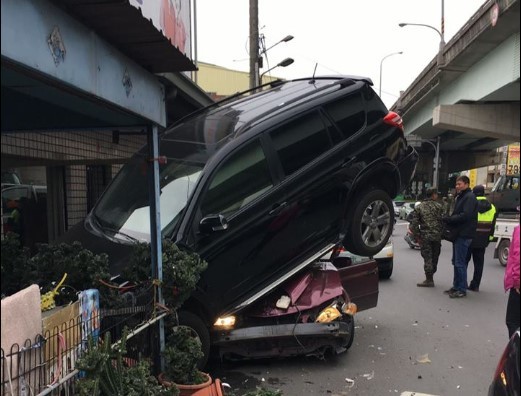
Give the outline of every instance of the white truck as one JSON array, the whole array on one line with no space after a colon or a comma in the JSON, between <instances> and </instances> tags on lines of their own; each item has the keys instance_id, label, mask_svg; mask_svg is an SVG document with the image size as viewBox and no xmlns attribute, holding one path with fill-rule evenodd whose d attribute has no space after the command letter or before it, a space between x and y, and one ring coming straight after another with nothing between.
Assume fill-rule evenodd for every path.
<instances>
[{"instance_id":1,"label":"white truck","mask_svg":"<svg viewBox=\"0 0 521 396\"><path fill-rule=\"evenodd\" d=\"M514 215L500 214L496 221L495 229L494 234L494 238L497 238L496 244L494 252L494 258L498 258L502 266L506 266L509 250L510 243L515 226L519 224L519 212Z\"/></svg>"}]
</instances>

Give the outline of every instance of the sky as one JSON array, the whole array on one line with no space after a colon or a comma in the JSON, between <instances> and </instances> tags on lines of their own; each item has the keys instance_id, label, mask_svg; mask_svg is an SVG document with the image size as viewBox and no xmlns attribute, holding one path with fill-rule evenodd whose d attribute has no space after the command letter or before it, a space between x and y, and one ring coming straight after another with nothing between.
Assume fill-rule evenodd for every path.
<instances>
[{"instance_id":1,"label":"sky","mask_svg":"<svg viewBox=\"0 0 521 396\"><path fill-rule=\"evenodd\" d=\"M430 25L441 31L442 0L323 0L319 1L303 0L258 0L259 16L259 33L264 35L267 49L288 35L295 36L293 40L278 44L267 52L269 67L265 63L261 73L288 57L294 58L294 63L284 68L278 66L268 74L287 79L312 76L316 65L316 76L341 74L371 77L376 93L381 89L381 98L388 107L395 103L401 90L405 90L437 54L441 37L437 32L427 27L411 26L399 27L398 23L417 23ZM249 71L249 0L196 0L197 36L197 60L240 71ZM445 42L449 41L471 17L488 0L444 0ZM400 51L404 53L387 57L382 61L389 54Z\"/></svg>"}]
</instances>

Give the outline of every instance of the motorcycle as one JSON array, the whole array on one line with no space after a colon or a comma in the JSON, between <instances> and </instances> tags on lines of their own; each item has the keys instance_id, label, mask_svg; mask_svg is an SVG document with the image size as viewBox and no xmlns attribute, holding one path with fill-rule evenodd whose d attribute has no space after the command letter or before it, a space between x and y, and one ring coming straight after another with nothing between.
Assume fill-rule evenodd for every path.
<instances>
[{"instance_id":1,"label":"motorcycle","mask_svg":"<svg viewBox=\"0 0 521 396\"><path fill-rule=\"evenodd\" d=\"M378 291L378 278L376 262L368 259L365 263L353 265L350 259L340 258L337 260L317 261L290 278L276 289L234 316L234 324L225 325L225 317L220 327L217 321L211 336L213 345L217 346L222 359L234 360L273 357L284 357L302 355L323 357L328 351L338 354L350 349L354 338L354 315L360 308L364 309L376 306ZM346 290L352 289L355 295L360 288L359 283L371 284L370 294L373 300L368 302L366 294L360 302L360 306L353 302ZM371 281L364 281L363 276L371 275Z\"/></svg>"}]
</instances>

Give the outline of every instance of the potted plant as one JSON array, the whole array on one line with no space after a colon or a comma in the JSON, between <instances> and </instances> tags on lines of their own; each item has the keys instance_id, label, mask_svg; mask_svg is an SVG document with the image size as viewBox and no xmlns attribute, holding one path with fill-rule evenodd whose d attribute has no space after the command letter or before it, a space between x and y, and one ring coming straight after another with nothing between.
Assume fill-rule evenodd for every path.
<instances>
[{"instance_id":1,"label":"potted plant","mask_svg":"<svg viewBox=\"0 0 521 396\"><path fill-rule=\"evenodd\" d=\"M180 396L189 396L198 391L202 391L212 387L212 379L209 375L198 370L197 365L202 356L201 343L199 339L188 326L175 326L167 341L167 344L164 352L165 364L165 372L159 375L159 381L166 386L171 386L173 383L180 391ZM211 391L207 391L206 395L212 395Z\"/></svg>"}]
</instances>

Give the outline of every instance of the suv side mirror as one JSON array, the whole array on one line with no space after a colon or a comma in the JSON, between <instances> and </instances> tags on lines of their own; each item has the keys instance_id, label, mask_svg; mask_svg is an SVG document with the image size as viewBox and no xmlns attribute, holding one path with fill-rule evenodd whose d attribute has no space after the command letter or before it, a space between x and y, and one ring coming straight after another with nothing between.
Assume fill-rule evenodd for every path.
<instances>
[{"instance_id":1,"label":"suv side mirror","mask_svg":"<svg viewBox=\"0 0 521 396\"><path fill-rule=\"evenodd\" d=\"M210 215L200 220L199 227L200 231L207 234L213 232L226 230L228 227L228 223L226 219L223 215L220 214L216 215Z\"/></svg>"}]
</instances>

